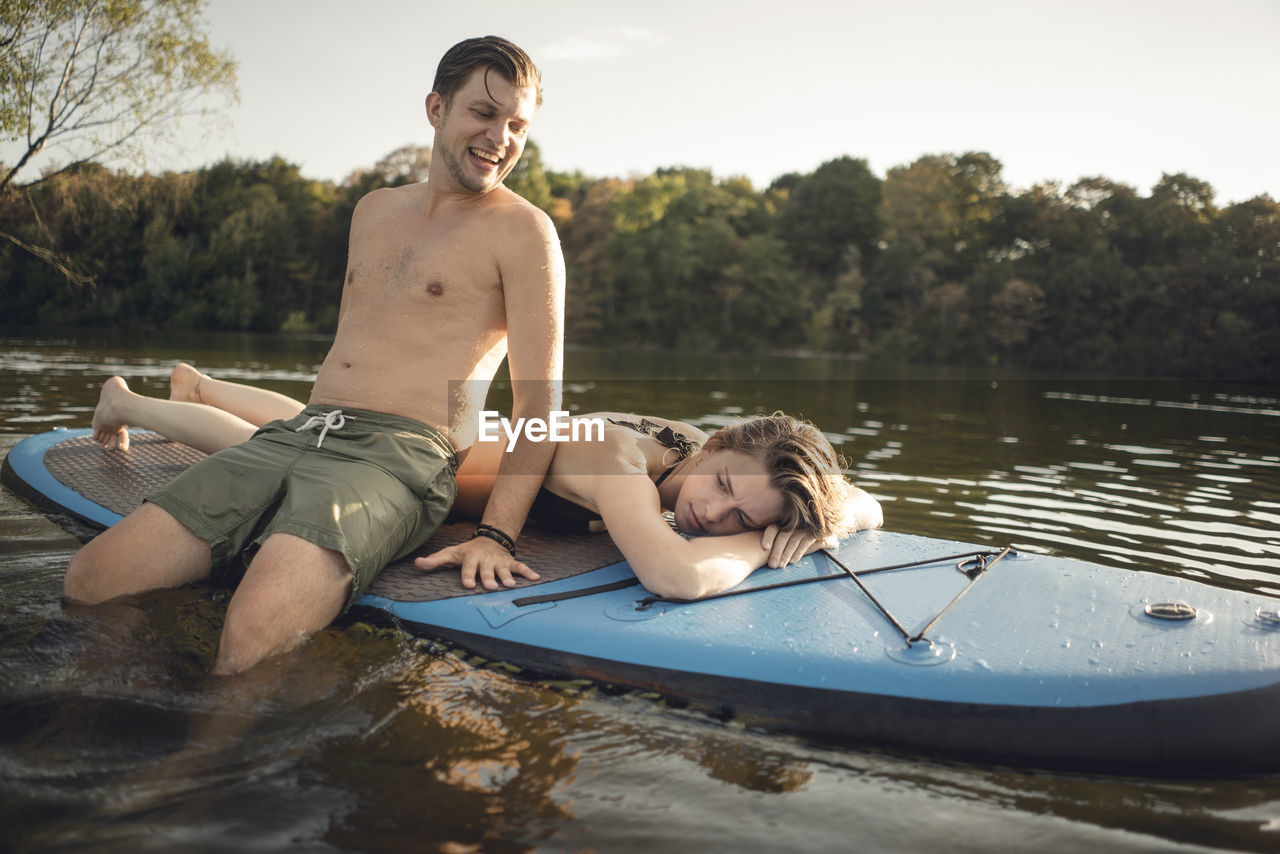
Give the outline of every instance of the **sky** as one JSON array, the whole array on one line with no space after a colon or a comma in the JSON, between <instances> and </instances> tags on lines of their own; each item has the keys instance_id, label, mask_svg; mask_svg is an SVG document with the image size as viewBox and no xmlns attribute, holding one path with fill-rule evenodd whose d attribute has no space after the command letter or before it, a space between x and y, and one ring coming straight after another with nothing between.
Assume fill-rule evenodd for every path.
<instances>
[{"instance_id":1,"label":"sky","mask_svg":"<svg viewBox=\"0 0 1280 854\"><path fill-rule=\"evenodd\" d=\"M148 169L191 168L229 157L261 160L276 154L300 166L305 176L338 181L404 145L432 143L422 106L441 54L462 38L493 33L521 44L543 71L544 105L530 130L547 168L601 177L643 175L665 166L707 167L718 177L745 175L760 189L785 172L807 172L838 156L865 158L876 175L927 154L986 151L1000 161L1012 188L1100 175L1147 192L1163 173L1185 172L1213 185L1220 205L1266 193L1280 201L1280 0L643 0L551 0L471 3L407 0L209 0L205 20L212 44L238 59L240 101L212 131L192 125L183 152L148 161Z\"/></svg>"}]
</instances>

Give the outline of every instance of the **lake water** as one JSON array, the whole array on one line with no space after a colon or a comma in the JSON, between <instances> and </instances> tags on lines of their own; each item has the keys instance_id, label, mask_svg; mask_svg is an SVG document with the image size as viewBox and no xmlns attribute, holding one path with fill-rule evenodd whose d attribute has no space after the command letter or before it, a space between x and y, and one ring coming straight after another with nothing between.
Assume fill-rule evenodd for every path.
<instances>
[{"instance_id":1,"label":"lake water","mask_svg":"<svg viewBox=\"0 0 1280 854\"><path fill-rule=\"evenodd\" d=\"M275 689L263 695L205 678L227 594L203 588L169 591L94 610L65 610L59 599L62 571L77 542L6 490L0 502L0 850L96 850L504 851L1051 850L1280 850L1280 776L1209 780L1142 779L997 768L829 746L764 734L591 685L534 680L436 644L354 621L328 630L296 652L260 669ZM991 376L877 367L845 359L779 358L581 349L568 351L566 403L573 410L618 409L676 417L710 428L741 415L780 409L809 417L835 441L856 481L882 501L889 529L1046 552L1280 595L1280 385ZM0 449L55 426L88 426L100 382L119 373L137 390L163 397L174 360L304 398L327 342L318 338L148 335L147 341L80 334L68 338L0 335ZM237 737L202 739L212 721Z\"/></svg>"}]
</instances>

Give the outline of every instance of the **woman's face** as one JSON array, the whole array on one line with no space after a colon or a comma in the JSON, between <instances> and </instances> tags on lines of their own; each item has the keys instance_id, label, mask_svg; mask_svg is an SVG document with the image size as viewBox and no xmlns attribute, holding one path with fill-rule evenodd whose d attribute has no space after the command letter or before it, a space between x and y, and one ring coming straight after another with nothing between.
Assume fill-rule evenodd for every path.
<instances>
[{"instance_id":1,"label":"woman's face","mask_svg":"<svg viewBox=\"0 0 1280 854\"><path fill-rule=\"evenodd\" d=\"M781 493L772 485L764 464L756 457L735 451L719 450L702 457L684 479L673 511L677 527L684 533L696 535L723 535L764 528L781 518L784 502Z\"/></svg>"}]
</instances>

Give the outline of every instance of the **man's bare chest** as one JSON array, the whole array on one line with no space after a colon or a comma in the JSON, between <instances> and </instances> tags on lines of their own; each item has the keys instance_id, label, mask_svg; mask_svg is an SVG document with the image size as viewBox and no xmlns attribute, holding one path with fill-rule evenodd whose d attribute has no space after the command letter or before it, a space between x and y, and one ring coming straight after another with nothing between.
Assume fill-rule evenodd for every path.
<instances>
[{"instance_id":1,"label":"man's bare chest","mask_svg":"<svg viewBox=\"0 0 1280 854\"><path fill-rule=\"evenodd\" d=\"M353 246L345 285L350 297L364 296L374 298L380 295L447 305L484 303L501 297L501 274L491 254L467 241L455 240L422 240L414 242L381 242L363 247Z\"/></svg>"}]
</instances>

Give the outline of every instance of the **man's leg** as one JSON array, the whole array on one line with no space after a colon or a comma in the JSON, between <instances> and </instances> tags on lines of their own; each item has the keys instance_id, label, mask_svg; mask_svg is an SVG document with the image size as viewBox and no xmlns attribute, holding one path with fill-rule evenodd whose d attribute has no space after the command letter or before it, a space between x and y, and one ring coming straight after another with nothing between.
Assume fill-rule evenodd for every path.
<instances>
[{"instance_id":1,"label":"man's leg","mask_svg":"<svg viewBox=\"0 0 1280 854\"><path fill-rule=\"evenodd\" d=\"M352 579L345 558L338 552L322 548L291 534L277 533L268 537L251 562L229 603L217 657L212 673L226 675L243 672L267 657L287 652L330 624L341 612L350 594Z\"/></svg>"},{"instance_id":2,"label":"man's leg","mask_svg":"<svg viewBox=\"0 0 1280 854\"><path fill-rule=\"evenodd\" d=\"M148 502L81 548L72 558L64 578L64 596L75 603L96 604L121 596L157 589L176 587L209 577L212 556L209 546L162 508Z\"/></svg>"}]
</instances>

